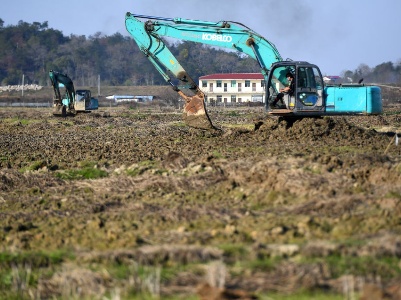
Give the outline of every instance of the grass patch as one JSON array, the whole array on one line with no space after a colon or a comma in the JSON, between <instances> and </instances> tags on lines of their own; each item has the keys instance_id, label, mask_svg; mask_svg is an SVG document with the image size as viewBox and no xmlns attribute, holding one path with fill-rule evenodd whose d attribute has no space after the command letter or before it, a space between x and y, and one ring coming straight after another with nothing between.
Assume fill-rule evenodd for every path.
<instances>
[{"instance_id":1,"label":"grass patch","mask_svg":"<svg viewBox=\"0 0 401 300\"><path fill-rule=\"evenodd\" d=\"M230 244L224 244L219 246L220 249L224 251L223 257L224 256L227 262L233 262L244 261L248 260L249 251L248 250L244 245Z\"/></svg>"},{"instance_id":2,"label":"grass patch","mask_svg":"<svg viewBox=\"0 0 401 300\"><path fill-rule=\"evenodd\" d=\"M231 111L227 113L228 116L233 117L238 117L241 115L236 111Z\"/></svg>"},{"instance_id":3,"label":"grass patch","mask_svg":"<svg viewBox=\"0 0 401 300\"><path fill-rule=\"evenodd\" d=\"M129 176L133 177L141 175L150 170L154 170L155 175L156 174L161 174L166 170L159 170L158 167L158 162L150 160L145 160L147 161L142 161L138 163L133 165L126 170L126 174Z\"/></svg>"},{"instance_id":4,"label":"grass patch","mask_svg":"<svg viewBox=\"0 0 401 300\"><path fill-rule=\"evenodd\" d=\"M65 259L69 259L73 258L71 252L63 251L43 252L23 252L19 253L3 252L0 253L0 270L6 269L13 264L18 265L23 265L28 264L32 267L38 268L43 267L49 267L49 266L61 264Z\"/></svg>"},{"instance_id":5,"label":"grass patch","mask_svg":"<svg viewBox=\"0 0 401 300\"><path fill-rule=\"evenodd\" d=\"M132 261L129 263L115 263L111 265L106 266L107 270L113 278L120 280L124 280L128 279L133 276L138 278L145 279L156 272L160 270L160 281L166 281L171 280L177 276L181 272L185 272L189 271L197 273L201 272L197 270L199 265L193 264L188 264L184 265L180 264L175 264L170 262L162 266L158 265L142 265L136 262Z\"/></svg>"},{"instance_id":6,"label":"grass patch","mask_svg":"<svg viewBox=\"0 0 401 300\"><path fill-rule=\"evenodd\" d=\"M395 257L384 257L380 258L365 256L366 257L349 256L331 255L324 258L316 258L306 259L306 263L312 263L319 262L326 263L329 267L333 278L338 278L343 275L350 274L357 276L365 276L373 274L382 278L387 279L401 276L401 270L399 264L399 259Z\"/></svg>"},{"instance_id":7,"label":"grass patch","mask_svg":"<svg viewBox=\"0 0 401 300\"><path fill-rule=\"evenodd\" d=\"M213 150L212 154L214 158L223 158L224 156L222 153L216 150Z\"/></svg>"},{"instance_id":8,"label":"grass patch","mask_svg":"<svg viewBox=\"0 0 401 300\"><path fill-rule=\"evenodd\" d=\"M204 274L204 268L199 266L198 264L187 264L183 265L179 264L154 265L142 265L134 261L127 261L108 264L105 267L112 278L116 279L120 282L126 282L130 280L131 284L124 292L125 296L121 299L160 299L160 286L164 285L175 278L181 273L195 273L201 276ZM103 272L104 266L97 268L94 272ZM163 299L180 299L175 296L170 298L163 296ZM195 295L191 298L186 297L181 299L199 299Z\"/></svg>"},{"instance_id":9,"label":"grass patch","mask_svg":"<svg viewBox=\"0 0 401 300\"><path fill-rule=\"evenodd\" d=\"M291 294L275 293L276 292L260 295L260 300L272 300L270 299L279 300L333 300L343 300L345 295L332 293L321 291L299 291Z\"/></svg>"},{"instance_id":10,"label":"grass patch","mask_svg":"<svg viewBox=\"0 0 401 300\"><path fill-rule=\"evenodd\" d=\"M131 119L139 121L143 120L147 120L149 117L149 115L144 113L140 113L139 111L135 114L130 114L125 117L127 117L131 118ZM130 108L130 110L134 110L136 108Z\"/></svg>"},{"instance_id":11,"label":"grass patch","mask_svg":"<svg viewBox=\"0 0 401 300\"><path fill-rule=\"evenodd\" d=\"M104 170L98 168L95 162L81 162L80 165L81 169L73 169L60 171L56 172L56 177L66 180L71 180L90 179L94 179L103 178L108 176L108 173Z\"/></svg>"},{"instance_id":12,"label":"grass patch","mask_svg":"<svg viewBox=\"0 0 401 300\"><path fill-rule=\"evenodd\" d=\"M182 121L178 121L176 122L171 122L169 125L169 126L174 127L180 128L187 127L186 123Z\"/></svg>"},{"instance_id":13,"label":"grass patch","mask_svg":"<svg viewBox=\"0 0 401 300\"><path fill-rule=\"evenodd\" d=\"M386 193L384 197L387 198L395 198L400 200L401 198L401 193L400 193L396 191L390 191Z\"/></svg>"},{"instance_id":14,"label":"grass patch","mask_svg":"<svg viewBox=\"0 0 401 300\"><path fill-rule=\"evenodd\" d=\"M253 130L255 126L254 124L224 124L224 127L229 128L241 128L245 130L252 131L253 131Z\"/></svg>"},{"instance_id":15,"label":"grass patch","mask_svg":"<svg viewBox=\"0 0 401 300\"><path fill-rule=\"evenodd\" d=\"M322 173L320 168L312 167L308 166L304 166L306 167L303 167L303 170L306 172L319 175L320 174Z\"/></svg>"},{"instance_id":16,"label":"grass patch","mask_svg":"<svg viewBox=\"0 0 401 300\"><path fill-rule=\"evenodd\" d=\"M23 119L17 117L15 118L9 118L3 119L3 122L8 123L18 123L22 125L26 125L37 122L40 122L36 120Z\"/></svg>"},{"instance_id":17,"label":"grass patch","mask_svg":"<svg viewBox=\"0 0 401 300\"><path fill-rule=\"evenodd\" d=\"M33 291L33 289L37 287L41 278L50 276L54 273L56 268L62 264L66 260L74 258L71 252L63 251L55 251L53 252L24 252L18 253L4 252L0 253L0 299L32 299L32 295L28 294Z\"/></svg>"},{"instance_id":18,"label":"grass patch","mask_svg":"<svg viewBox=\"0 0 401 300\"><path fill-rule=\"evenodd\" d=\"M400 115L401 113L401 111L397 110L393 111L388 111L383 113L383 115L387 116L396 115Z\"/></svg>"},{"instance_id":19,"label":"grass patch","mask_svg":"<svg viewBox=\"0 0 401 300\"><path fill-rule=\"evenodd\" d=\"M283 258L276 256L272 256L274 257L266 257L248 262L246 268L250 268L251 270L266 271L271 271L275 269L275 267L279 265L283 260Z\"/></svg>"},{"instance_id":20,"label":"grass patch","mask_svg":"<svg viewBox=\"0 0 401 300\"><path fill-rule=\"evenodd\" d=\"M86 131L91 131L95 129L93 126L85 126L83 129Z\"/></svg>"},{"instance_id":21,"label":"grass patch","mask_svg":"<svg viewBox=\"0 0 401 300\"><path fill-rule=\"evenodd\" d=\"M46 162L41 160L42 161L36 161L31 164L28 166L20 169L20 172L23 173L29 171L36 171L46 166L47 165Z\"/></svg>"}]
</instances>

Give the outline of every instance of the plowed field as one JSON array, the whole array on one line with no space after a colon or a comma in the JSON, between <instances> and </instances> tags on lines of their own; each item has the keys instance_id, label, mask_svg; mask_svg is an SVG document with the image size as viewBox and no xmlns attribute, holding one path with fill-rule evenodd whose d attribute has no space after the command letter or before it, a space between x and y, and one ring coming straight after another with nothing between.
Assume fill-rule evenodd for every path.
<instances>
[{"instance_id":1,"label":"plowed field","mask_svg":"<svg viewBox=\"0 0 401 300\"><path fill-rule=\"evenodd\" d=\"M320 295L323 299L376 293L380 295L401 293L397 288L401 279L401 143L396 145L396 131L401 138L401 115L392 110L381 116L333 117L300 120L293 123L266 117L260 108L223 109L210 111L211 118L221 131L211 132L192 129L183 125L180 112L172 109L145 106L137 108L103 108L98 111L65 118L55 118L47 108L4 108L0 110L0 297L19 299L103 299L153 299L233 299L226 295L235 294L245 300L251 294L262 299L282 299L283 295Z\"/></svg>"}]
</instances>

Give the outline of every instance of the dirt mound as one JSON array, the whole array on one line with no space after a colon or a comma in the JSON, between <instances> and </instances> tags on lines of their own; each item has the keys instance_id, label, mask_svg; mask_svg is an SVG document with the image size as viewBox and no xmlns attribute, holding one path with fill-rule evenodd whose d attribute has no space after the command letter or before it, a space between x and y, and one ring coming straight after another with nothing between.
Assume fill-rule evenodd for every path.
<instances>
[{"instance_id":1,"label":"dirt mound","mask_svg":"<svg viewBox=\"0 0 401 300\"><path fill-rule=\"evenodd\" d=\"M259 130L264 131L272 138L279 138L283 140L294 140L294 139L308 143L318 141L330 141L330 143L338 142L342 144L349 142L357 144L367 140L371 143L371 139L381 138L382 135L372 130L367 130L354 125L348 122L345 117L326 117L324 118L304 118L293 122L284 120L279 120L271 119L267 121L261 126Z\"/></svg>"}]
</instances>

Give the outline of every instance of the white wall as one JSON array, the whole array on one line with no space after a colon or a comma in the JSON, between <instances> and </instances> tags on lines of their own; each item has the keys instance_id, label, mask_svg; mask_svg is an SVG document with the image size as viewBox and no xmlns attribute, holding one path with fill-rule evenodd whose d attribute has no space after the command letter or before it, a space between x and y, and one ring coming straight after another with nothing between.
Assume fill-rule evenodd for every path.
<instances>
[{"instance_id":1,"label":"white wall","mask_svg":"<svg viewBox=\"0 0 401 300\"><path fill-rule=\"evenodd\" d=\"M235 87L231 87L231 82L235 79L218 80L199 80L199 86L201 90L205 93L209 102L212 100L216 101L218 95L222 95L222 102L225 102L224 99L227 98L227 103L231 103L231 96L235 94L238 103L240 98L242 102L249 102L253 101L257 96L259 100L262 95L264 98L265 89L261 86L262 79L250 79L250 87L245 87L245 83L246 79L240 79L235 80L236 84ZM203 88L203 81L207 81L207 86ZM217 81L221 81L221 87L217 87ZM239 82L241 85L241 91L238 90ZM213 84L213 91L210 90L211 84ZM227 90L224 89L224 84L227 84ZM255 90L253 90L253 84L255 84Z\"/></svg>"}]
</instances>

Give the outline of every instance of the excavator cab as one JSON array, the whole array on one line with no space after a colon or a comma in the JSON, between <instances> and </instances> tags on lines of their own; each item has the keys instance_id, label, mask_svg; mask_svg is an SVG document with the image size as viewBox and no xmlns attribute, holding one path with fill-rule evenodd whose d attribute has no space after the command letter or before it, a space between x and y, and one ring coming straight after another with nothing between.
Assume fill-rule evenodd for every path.
<instances>
[{"instance_id":1,"label":"excavator cab","mask_svg":"<svg viewBox=\"0 0 401 300\"><path fill-rule=\"evenodd\" d=\"M98 109L98 99L93 97L92 98L91 91L89 90L76 90L76 100L75 102L76 110L82 112L89 112L89 111Z\"/></svg>"},{"instance_id":2,"label":"excavator cab","mask_svg":"<svg viewBox=\"0 0 401 300\"><path fill-rule=\"evenodd\" d=\"M266 96L266 108L272 114L292 114L298 112L323 111L324 109L323 93L324 89L322 76L318 67L312 64L305 62L284 61L273 64L268 77ZM272 103L277 96L281 88L283 88L288 85L286 78L286 74L290 72L294 76L295 84L295 89L292 95L285 94L283 98L283 103L280 104L278 108L269 108L269 103Z\"/></svg>"}]
</instances>

